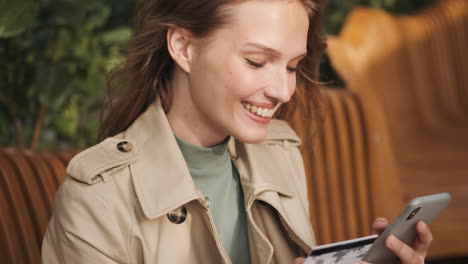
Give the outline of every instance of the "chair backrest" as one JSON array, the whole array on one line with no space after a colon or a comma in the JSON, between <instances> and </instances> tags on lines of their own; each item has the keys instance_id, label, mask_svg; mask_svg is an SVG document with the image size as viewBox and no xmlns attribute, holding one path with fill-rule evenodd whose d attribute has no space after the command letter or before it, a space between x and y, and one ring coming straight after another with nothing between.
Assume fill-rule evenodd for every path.
<instances>
[{"instance_id":1,"label":"chair backrest","mask_svg":"<svg viewBox=\"0 0 468 264\"><path fill-rule=\"evenodd\" d=\"M371 134L365 121L365 117L362 106L357 97L350 90L325 88L322 92L323 98L326 102L326 115L323 124L313 123L303 120L301 110L295 112L294 118L289 121L303 141L301 148L308 180L308 186L311 217L311 222L314 227L318 244L329 243L354 238L371 234L372 222L379 210L374 198L383 195L375 192L379 183L373 182L372 169L370 165L382 156L372 152ZM390 189L397 185L394 181L395 177L390 177L385 183Z\"/></svg>"},{"instance_id":2,"label":"chair backrest","mask_svg":"<svg viewBox=\"0 0 468 264\"><path fill-rule=\"evenodd\" d=\"M0 149L0 213L1 217L0 226L0 253L3 263L41 263L40 256L40 249L44 232L51 215L54 203L54 197L55 191L66 175L65 167L74 153L57 153L47 152L43 153L24 151L11 148L7 149Z\"/></svg>"},{"instance_id":3,"label":"chair backrest","mask_svg":"<svg viewBox=\"0 0 468 264\"><path fill-rule=\"evenodd\" d=\"M366 117L366 123L370 129L386 133L379 139L388 142L392 168L401 188L401 196L395 196L405 202L416 196L448 191L453 195L453 202L431 226L436 238L430 252L431 256L458 255L468 254L464 235L468 230L468 117L468 0L443 0L420 13L408 16L393 16L380 10L358 8L352 12L339 36L329 38L328 54L334 67L347 83L347 88L358 97ZM372 173L372 179L381 176Z\"/></svg>"}]
</instances>

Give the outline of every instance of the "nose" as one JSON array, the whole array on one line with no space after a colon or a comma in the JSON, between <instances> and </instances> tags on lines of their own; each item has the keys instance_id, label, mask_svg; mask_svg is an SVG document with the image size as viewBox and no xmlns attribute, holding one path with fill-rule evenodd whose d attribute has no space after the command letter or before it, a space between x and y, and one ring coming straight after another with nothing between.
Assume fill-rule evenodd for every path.
<instances>
[{"instance_id":1,"label":"nose","mask_svg":"<svg viewBox=\"0 0 468 264\"><path fill-rule=\"evenodd\" d=\"M270 98L273 98L277 100L281 103L285 103L289 101L293 94L295 90L296 81L295 74L291 74L286 70L276 71L272 73L270 85L265 90L265 95Z\"/></svg>"}]
</instances>

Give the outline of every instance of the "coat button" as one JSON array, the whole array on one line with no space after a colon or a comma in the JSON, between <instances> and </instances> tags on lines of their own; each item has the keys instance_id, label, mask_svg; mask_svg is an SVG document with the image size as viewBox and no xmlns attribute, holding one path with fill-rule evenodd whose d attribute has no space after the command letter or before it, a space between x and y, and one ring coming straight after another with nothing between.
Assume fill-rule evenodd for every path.
<instances>
[{"instance_id":1,"label":"coat button","mask_svg":"<svg viewBox=\"0 0 468 264\"><path fill-rule=\"evenodd\" d=\"M176 224L180 224L184 222L186 220L187 216L187 211L186 207L183 206L167 214L168 219L173 223Z\"/></svg>"},{"instance_id":2,"label":"coat button","mask_svg":"<svg viewBox=\"0 0 468 264\"><path fill-rule=\"evenodd\" d=\"M133 149L133 144L129 142L125 141L124 141L117 143L117 149L121 152L128 153L126 152L131 152Z\"/></svg>"}]
</instances>

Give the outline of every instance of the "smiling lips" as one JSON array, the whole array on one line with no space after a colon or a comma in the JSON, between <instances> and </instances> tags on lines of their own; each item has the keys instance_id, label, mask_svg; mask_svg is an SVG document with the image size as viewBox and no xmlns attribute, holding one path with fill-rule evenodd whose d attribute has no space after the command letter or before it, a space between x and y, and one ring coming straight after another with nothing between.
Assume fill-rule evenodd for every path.
<instances>
[{"instance_id":1,"label":"smiling lips","mask_svg":"<svg viewBox=\"0 0 468 264\"><path fill-rule=\"evenodd\" d=\"M248 103L242 102L242 104L246 110L247 109L250 112L260 117L267 118L271 118L273 115L275 111L275 109L273 108L263 108L258 106L252 105Z\"/></svg>"}]
</instances>

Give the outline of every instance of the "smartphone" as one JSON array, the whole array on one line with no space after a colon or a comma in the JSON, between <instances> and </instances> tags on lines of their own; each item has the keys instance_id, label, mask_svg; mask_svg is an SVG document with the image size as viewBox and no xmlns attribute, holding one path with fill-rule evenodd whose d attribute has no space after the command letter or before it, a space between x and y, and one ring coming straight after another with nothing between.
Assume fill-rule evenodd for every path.
<instances>
[{"instance_id":1,"label":"smartphone","mask_svg":"<svg viewBox=\"0 0 468 264\"><path fill-rule=\"evenodd\" d=\"M449 204L451 197L449 193L441 193L432 195L420 197L411 200L398 216L375 241L363 258L364 261L377 264L395 264L399 259L385 244L385 240L389 235L393 235L407 245L412 246L417 236L416 223L421 220L428 224L430 224L441 211Z\"/></svg>"}]
</instances>

